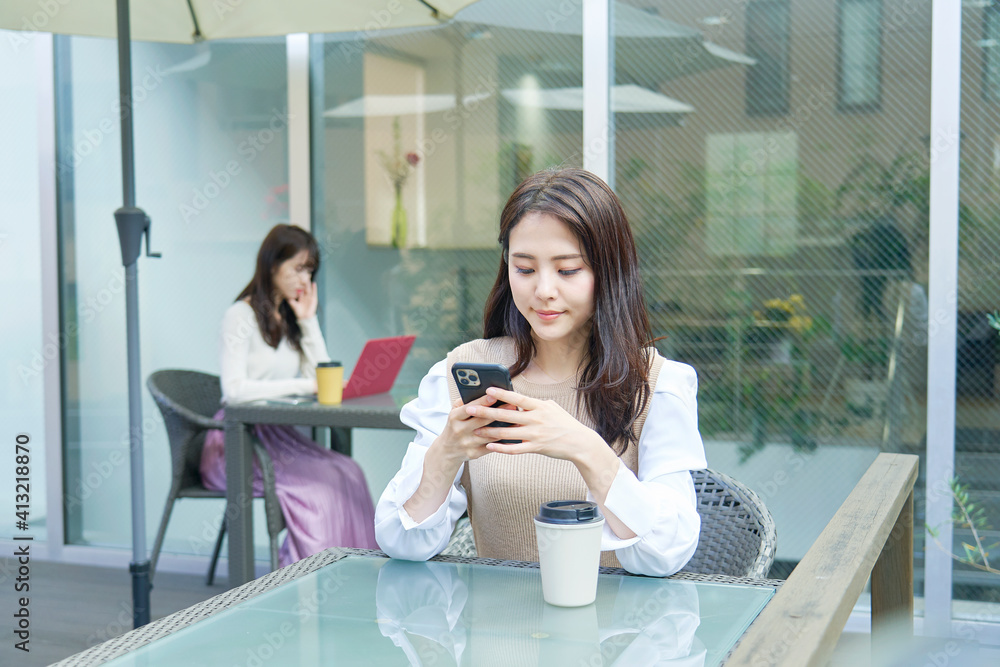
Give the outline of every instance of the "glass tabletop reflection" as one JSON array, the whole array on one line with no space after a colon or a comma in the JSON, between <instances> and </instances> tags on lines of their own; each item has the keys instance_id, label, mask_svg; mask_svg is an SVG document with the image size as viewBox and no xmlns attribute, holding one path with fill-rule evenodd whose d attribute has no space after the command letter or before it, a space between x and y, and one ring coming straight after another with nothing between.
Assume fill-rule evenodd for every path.
<instances>
[{"instance_id":1,"label":"glass tabletop reflection","mask_svg":"<svg viewBox=\"0 0 1000 667\"><path fill-rule=\"evenodd\" d=\"M600 574L596 602L581 608L562 608L544 604L538 569L445 562L412 562L350 555L319 570L286 583L107 663L116 667L139 665L282 665L343 664L414 665L635 665L639 664L718 665L775 592L773 588Z\"/></svg>"}]
</instances>

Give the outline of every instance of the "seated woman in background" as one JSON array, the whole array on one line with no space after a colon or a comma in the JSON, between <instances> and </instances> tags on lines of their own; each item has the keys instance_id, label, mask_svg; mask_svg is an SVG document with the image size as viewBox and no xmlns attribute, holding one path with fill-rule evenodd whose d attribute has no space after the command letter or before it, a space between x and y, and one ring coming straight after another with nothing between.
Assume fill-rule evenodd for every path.
<instances>
[{"instance_id":1,"label":"seated woman in background","mask_svg":"<svg viewBox=\"0 0 1000 667\"><path fill-rule=\"evenodd\" d=\"M602 565L621 566L634 573L663 576L681 569L697 549L700 522L690 470L707 467L696 412L697 377L692 367L663 359L652 346L633 235L617 197L600 178L580 169L560 169L533 174L514 191L500 215L501 263L484 311L484 338L460 346L432 367L421 383L418 397L402 409L401 420L418 431L398 472L382 494L376 510L376 537L381 548L392 557L425 561L445 548L457 520L468 510L480 557L538 561L533 519L543 501L585 498L596 502L605 518ZM463 406L450 370L457 361L500 363L510 368L514 392L490 388L488 396ZM488 427L494 419L512 423L511 427ZM507 410L490 407L498 400L508 403ZM521 440L521 444L501 444L504 439Z\"/></svg>"},{"instance_id":2,"label":"seated woman in background","mask_svg":"<svg viewBox=\"0 0 1000 667\"><path fill-rule=\"evenodd\" d=\"M318 362L330 360L317 318L318 296L314 277L320 265L317 241L308 232L294 225L276 225L264 240L258 252L254 277L224 315L221 334L221 385L224 404L316 392L315 368ZM278 554L282 567L325 549L334 546L374 548L373 504L362 470L351 457L323 448L289 425L257 425L254 432L273 459L277 494L287 527L287 535ZM200 465L203 482L210 489L225 490L224 434L218 429L207 434ZM254 495L261 495L263 483L259 466L254 462ZM215 417L221 420L224 409Z\"/></svg>"}]
</instances>

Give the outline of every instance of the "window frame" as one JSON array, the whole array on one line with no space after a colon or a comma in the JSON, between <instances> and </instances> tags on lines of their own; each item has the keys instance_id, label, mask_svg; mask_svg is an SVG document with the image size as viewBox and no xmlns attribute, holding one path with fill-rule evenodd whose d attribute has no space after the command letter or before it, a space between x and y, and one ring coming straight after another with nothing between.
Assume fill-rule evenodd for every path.
<instances>
[{"instance_id":1,"label":"window frame","mask_svg":"<svg viewBox=\"0 0 1000 667\"><path fill-rule=\"evenodd\" d=\"M998 74L996 85L991 87L990 81L991 61L993 62L993 67L1000 71L1000 38L998 38L998 45L989 47L981 46L980 50L982 54L981 67L981 96L984 101L992 103L1000 102L1000 74ZM983 8L981 43L989 39L990 24L996 21L998 28L997 32L1000 32L1000 0L995 0Z\"/></svg>"},{"instance_id":2,"label":"window frame","mask_svg":"<svg viewBox=\"0 0 1000 667\"><path fill-rule=\"evenodd\" d=\"M882 103L883 81L884 41L882 22L884 11L883 0L837 0L837 53L836 57L837 67L837 110L842 113L868 113L881 111ZM845 93L844 84L844 18L845 8L852 4L874 4L877 8L878 42L877 47L876 72L876 92L873 100L857 103L847 102L844 98Z\"/></svg>"},{"instance_id":3,"label":"window frame","mask_svg":"<svg viewBox=\"0 0 1000 667\"><path fill-rule=\"evenodd\" d=\"M752 117L762 117L786 115L790 112L791 85L791 0L756 0L747 6L744 25L746 50L747 54L758 61L758 65L747 69L745 79L744 102L746 116ZM783 67L780 76L781 95L768 95L760 96L754 92L762 88L757 84L762 71L759 67L760 58L751 41L750 25L752 12L763 11L781 7L785 12L783 29L784 37L784 51L781 59ZM780 97L780 104L766 103Z\"/></svg>"}]
</instances>

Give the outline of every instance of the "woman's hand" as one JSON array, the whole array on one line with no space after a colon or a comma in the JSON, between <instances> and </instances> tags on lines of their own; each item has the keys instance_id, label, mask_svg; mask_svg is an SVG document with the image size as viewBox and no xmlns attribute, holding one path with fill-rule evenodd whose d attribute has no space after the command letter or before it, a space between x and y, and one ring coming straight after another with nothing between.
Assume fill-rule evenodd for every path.
<instances>
[{"instance_id":1,"label":"woman's hand","mask_svg":"<svg viewBox=\"0 0 1000 667\"><path fill-rule=\"evenodd\" d=\"M605 506L608 493L622 464L619 458L598 433L582 424L554 401L534 399L515 392L497 388L488 388L487 395L509 404L504 408L517 407L517 411L504 410L471 404L465 408L470 415L487 421L500 420L513 424L508 427L478 427L472 433L489 441L485 447L486 451L510 454L534 453L570 461L577 468L613 532L622 539L629 539L637 535ZM522 440L517 444L502 444L498 440Z\"/></svg>"},{"instance_id":2,"label":"woman's hand","mask_svg":"<svg viewBox=\"0 0 1000 667\"><path fill-rule=\"evenodd\" d=\"M454 478L465 461L476 459L490 452L486 446L492 439L475 434L475 430L488 425L493 420L470 416L460 399L453 403L444 429L431 445L425 455L421 480L417 489L403 505L404 509L414 521L421 522L436 511L446 500ZM482 408L493 405L497 402L493 397L484 396L467 405ZM515 414L510 410L495 409L496 413Z\"/></svg>"},{"instance_id":3,"label":"woman's hand","mask_svg":"<svg viewBox=\"0 0 1000 667\"><path fill-rule=\"evenodd\" d=\"M466 412L488 423L497 420L512 423L511 427L479 427L473 433L488 442L487 450L509 454L536 453L581 464L581 456L603 450L611 450L599 435L576 419L554 401L531 398L515 392L497 388L489 388L486 395L508 404L505 410L471 404L466 407ZM517 444L500 444L498 440L522 440ZM510 407L520 408L512 413Z\"/></svg>"},{"instance_id":4,"label":"woman's hand","mask_svg":"<svg viewBox=\"0 0 1000 667\"><path fill-rule=\"evenodd\" d=\"M449 467L457 467L468 460L473 460L490 452L485 446L494 440L488 436L478 435L475 431L488 425L493 419L472 416L468 411L470 407L484 409L497 403L494 397L486 395L466 405L459 399L453 403L445 428L431 446ZM514 408L506 407L492 408L497 413L510 414Z\"/></svg>"},{"instance_id":5,"label":"woman's hand","mask_svg":"<svg viewBox=\"0 0 1000 667\"><path fill-rule=\"evenodd\" d=\"M310 319L316 315L318 307L318 290L316 282L311 282L299 297L288 302L295 315L298 320Z\"/></svg>"}]
</instances>

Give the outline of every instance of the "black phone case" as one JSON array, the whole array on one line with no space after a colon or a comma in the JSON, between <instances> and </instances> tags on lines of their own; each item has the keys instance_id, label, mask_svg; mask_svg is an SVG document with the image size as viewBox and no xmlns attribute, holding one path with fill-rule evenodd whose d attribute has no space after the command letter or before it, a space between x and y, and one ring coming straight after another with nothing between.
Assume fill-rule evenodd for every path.
<instances>
[{"instance_id":1,"label":"black phone case","mask_svg":"<svg viewBox=\"0 0 1000 667\"><path fill-rule=\"evenodd\" d=\"M468 403L484 396L488 387L498 387L503 389L512 390L511 380L508 369L500 364L470 363L459 362L453 365L452 374L456 384L463 403ZM475 386L462 383L460 371L473 372L478 378L479 384ZM488 425L494 427L507 427L512 425L507 422L495 421ZM500 440L501 443L520 443L522 440ZM493 407L498 407L505 404L501 401L497 401Z\"/></svg>"}]
</instances>

